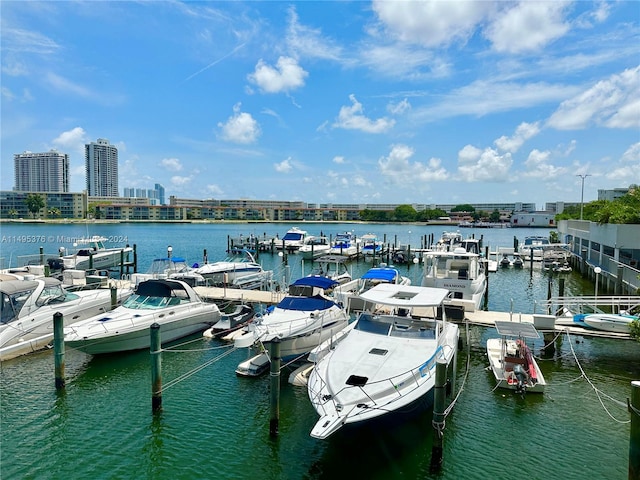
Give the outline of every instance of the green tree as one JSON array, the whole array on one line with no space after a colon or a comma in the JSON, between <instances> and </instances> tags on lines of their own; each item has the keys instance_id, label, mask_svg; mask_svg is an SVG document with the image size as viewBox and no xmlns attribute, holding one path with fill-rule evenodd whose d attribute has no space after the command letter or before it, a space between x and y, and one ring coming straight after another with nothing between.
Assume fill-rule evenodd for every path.
<instances>
[{"instance_id":1,"label":"green tree","mask_svg":"<svg viewBox=\"0 0 640 480\"><path fill-rule=\"evenodd\" d=\"M410 205L398 205L394 210L393 216L395 220L402 222L411 222L416 220L417 216L417 211Z\"/></svg>"},{"instance_id":2,"label":"green tree","mask_svg":"<svg viewBox=\"0 0 640 480\"><path fill-rule=\"evenodd\" d=\"M18 211L17 210L12 208L8 211L8 215L12 218L14 218L18 215Z\"/></svg>"},{"instance_id":3,"label":"green tree","mask_svg":"<svg viewBox=\"0 0 640 480\"><path fill-rule=\"evenodd\" d=\"M363 221L387 221L391 220L390 216L390 212L382 210L374 210L366 209L359 212L360 218Z\"/></svg>"},{"instance_id":4,"label":"green tree","mask_svg":"<svg viewBox=\"0 0 640 480\"><path fill-rule=\"evenodd\" d=\"M583 212L582 216L583 220L591 221L603 224L640 224L640 189L631 186L629 193L613 201L601 200L593 201L583 205ZM556 215L555 220L580 219L580 205L567 207L562 214Z\"/></svg>"},{"instance_id":5,"label":"green tree","mask_svg":"<svg viewBox=\"0 0 640 480\"><path fill-rule=\"evenodd\" d=\"M32 215L34 219L37 213L45 206L45 202L43 197L38 194L28 194L25 200L25 204L28 210Z\"/></svg>"},{"instance_id":6,"label":"green tree","mask_svg":"<svg viewBox=\"0 0 640 480\"><path fill-rule=\"evenodd\" d=\"M60 217L61 213L61 212L59 208L51 208L47 210L47 215L50 217L56 218Z\"/></svg>"},{"instance_id":7,"label":"green tree","mask_svg":"<svg viewBox=\"0 0 640 480\"><path fill-rule=\"evenodd\" d=\"M460 204L451 209L451 212L467 212L472 213L470 212L475 212L475 208L472 205L468 204Z\"/></svg>"},{"instance_id":8,"label":"green tree","mask_svg":"<svg viewBox=\"0 0 640 480\"><path fill-rule=\"evenodd\" d=\"M489 221L492 222L499 222L500 220L500 213L498 209L496 209L490 214L489 219Z\"/></svg>"},{"instance_id":9,"label":"green tree","mask_svg":"<svg viewBox=\"0 0 640 480\"><path fill-rule=\"evenodd\" d=\"M441 217L446 217L447 213L441 209L426 209L417 213L417 218L416 216L417 221L422 221L426 222L430 220L435 220Z\"/></svg>"}]
</instances>

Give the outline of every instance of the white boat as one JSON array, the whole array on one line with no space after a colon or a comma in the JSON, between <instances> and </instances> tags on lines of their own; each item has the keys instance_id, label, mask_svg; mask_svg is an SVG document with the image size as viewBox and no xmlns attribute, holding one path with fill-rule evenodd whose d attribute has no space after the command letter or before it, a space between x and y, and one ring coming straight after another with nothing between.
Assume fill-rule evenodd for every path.
<instances>
[{"instance_id":1,"label":"white boat","mask_svg":"<svg viewBox=\"0 0 640 480\"><path fill-rule=\"evenodd\" d=\"M349 232L337 233L332 243L329 253L332 254L350 257L356 256L359 252L360 243L355 234Z\"/></svg>"},{"instance_id":2,"label":"white boat","mask_svg":"<svg viewBox=\"0 0 640 480\"><path fill-rule=\"evenodd\" d=\"M574 322L584 327L610 332L630 334L630 326L632 322L640 320L639 316L627 314L589 313L591 314L580 314L574 315Z\"/></svg>"},{"instance_id":3,"label":"white boat","mask_svg":"<svg viewBox=\"0 0 640 480\"><path fill-rule=\"evenodd\" d=\"M151 279L138 284L134 294L113 311L84 320L65 329L65 343L68 347L77 349L89 354L100 354L142 349L150 347L150 326L155 323L159 324L162 344L205 330L220 319L220 312L216 304L203 302L190 285L182 281L170 279Z\"/></svg>"},{"instance_id":4,"label":"white boat","mask_svg":"<svg viewBox=\"0 0 640 480\"><path fill-rule=\"evenodd\" d=\"M463 239L463 235L459 232L450 232L446 231L442 233L440 239L436 243L434 247L436 250L445 251L449 251L461 246Z\"/></svg>"},{"instance_id":5,"label":"white boat","mask_svg":"<svg viewBox=\"0 0 640 480\"><path fill-rule=\"evenodd\" d=\"M314 260L312 269L308 276L323 276L333 280L340 284L344 284L351 281L352 277L347 268L348 258L340 255L325 255Z\"/></svg>"},{"instance_id":6,"label":"white boat","mask_svg":"<svg viewBox=\"0 0 640 480\"><path fill-rule=\"evenodd\" d=\"M542 236L527 236L522 244L519 244L518 251L525 261L531 261L532 257L534 261L542 261L544 249L550 244L549 238Z\"/></svg>"},{"instance_id":7,"label":"white boat","mask_svg":"<svg viewBox=\"0 0 640 480\"><path fill-rule=\"evenodd\" d=\"M233 311L228 313L222 313L219 321L203 332L203 336L207 338L218 338L229 334L247 325L255 316L255 310L251 305L245 304L237 304Z\"/></svg>"},{"instance_id":8,"label":"white boat","mask_svg":"<svg viewBox=\"0 0 640 480\"><path fill-rule=\"evenodd\" d=\"M360 236L361 253L366 257L375 256L379 256L383 253L384 249L384 245L382 241L374 234L371 233Z\"/></svg>"},{"instance_id":9,"label":"white boat","mask_svg":"<svg viewBox=\"0 0 640 480\"><path fill-rule=\"evenodd\" d=\"M484 268L484 263L478 254L466 251L463 247L457 247L452 251L426 251L423 257L424 265L422 280L422 285L429 287L446 288L452 292L452 298L445 301L445 305L463 309L467 311L474 311L480 308L480 304L486 290L487 280Z\"/></svg>"},{"instance_id":10,"label":"white boat","mask_svg":"<svg viewBox=\"0 0 640 480\"><path fill-rule=\"evenodd\" d=\"M335 288L333 292L334 299L346 307L347 312L362 311L365 305L364 301L359 295L379 284L384 283L399 285L410 285L411 281L408 277L401 275L399 271L393 267L382 266L371 268L366 272L360 278L349 281Z\"/></svg>"},{"instance_id":11,"label":"white boat","mask_svg":"<svg viewBox=\"0 0 640 480\"><path fill-rule=\"evenodd\" d=\"M253 256L249 251L244 250L239 253L230 255L224 260L212 263L207 263L194 269L192 273L202 276L207 286L227 286L235 288L254 289L259 289L269 284L273 277L273 272L264 270L261 264L257 262Z\"/></svg>"},{"instance_id":12,"label":"white boat","mask_svg":"<svg viewBox=\"0 0 640 480\"><path fill-rule=\"evenodd\" d=\"M305 238L303 245L298 249L298 253L301 254L303 259L308 260L317 258L329 253L331 246L328 238L324 236L316 236L310 235Z\"/></svg>"},{"instance_id":13,"label":"white boat","mask_svg":"<svg viewBox=\"0 0 640 480\"><path fill-rule=\"evenodd\" d=\"M53 270L57 270L61 265L64 269L85 270L94 269L98 270L103 269L111 269L131 261L130 257L134 249L130 246L109 248L104 245L108 238L98 236L78 239L73 245L78 247L76 252L72 254L64 255L60 258L51 258L47 260L50 266Z\"/></svg>"},{"instance_id":14,"label":"white boat","mask_svg":"<svg viewBox=\"0 0 640 480\"><path fill-rule=\"evenodd\" d=\"M53 339L53 315L58 312L63 313L63 324L67 326L102 313L109 312L112 307L111 290L102 288L70 292L66 290L59 280L47 277L30 280L9 280L0 282L1 303L0 324L0 360L5 360L45 348ZM118 304L128 297L133 292L129 289L117 289L116 300Z\"/></svg>"},{"instance_id":15,"label":"white boat","mask_svg":"<svg viewBox=\"0 0 640 480\"><path fill-rule=\"evenodd\" d=\"M523 259L522 258L519 253L515 252L513 255L513 256L512 266L515 268L522 268L524 263Z\"/></svg>"},{"instance_id":16,"label":"white boat","mask_svg":"<svg viewBox=\"0 0 640 480\"><path fill-rule=\"evenodd\" d=\"M506 268L511 266L512 265L512 261L510 259L508 254L507 253L503 253L503 255L500 261L500 265L502 268Z\"/></svg>"},{"instance_id":17,"label":"white boat","mask_svg":"<svg viewBox=\"0 0 640 480\"><path fill-rule=\"evenodd\" d=\"M261 375L269 369L270 365L270 360L267 353L263 352L245 360L238 365L235 371L238 376L247 377L256 377Z\"/></svg>"},{"instance_id":18,"label":"white boat","mask_svg":"<svg viewBox=\"0 0 640 480\"><path fill-rule=\"evenodd\" d=\"M241 335L234 338L235 347L245 347L257 344L267 349L269 344L277 337L280 342L280 354L282 358L290 358L307 353L315 347L347 326L349 320L349 316L346 310L325 294L325 291L335 287L338 283L323 276L307 276L299 279L290 286L288 294L274 307L248 325L248 331Z\"/></svg>"},{"instance_id":19,"label":"white boat","mask_svg":"<svg viewBox=\"0 0 640 480\"><path fill-rule=\"evenodd\" d=\"M449 293L446 289L386 284L380 284L361 295L369 304L384 308L387 313L362 312L347 335L317 361L308 378L308 394L313 406L320 417L310 433L312 437L324 439L345 425L361 424L394 413L411 412L432 406L436 364L441 359L454 371L459 331L458 326L438 317L438 310L442 311L442 303Z\"/></svg>"},{"instance_id":20,"label":"white boat","mask_svg":"<svg viewBox=\"0 0 640 480\"><path fill-rule=\"evenodd\" d=\"M135 273L131 274L131 283L135 286L142 282L153 279L178 278L183 281L187 281L192 286L204 283L204 277L194 273L194 268L189 266L185 258L177 256L170 255L163 257L153 259L151 265L145 273Z\"/></svg>"},{"instance_id":21,"label":"white boat","mask_svg":"<svg viewBox=\"0 0 640 480\"><path fill-rule=\"evenodd\" d=\"M275 247L278 249L284 249L292 251L298 250L303 244L308 232L297 227L293 227L289 229L281 239L275 241Z\"/></svg>"},{"instance_id":22,"label":"white boat","mask_svg":"<svg viewBox=\"0 0 640 480\"><path fill-rule=\"evenodd\" d=\"M488 339L486 344L489 363L497 383L497 387L513 390L517 393L523 394L528 392L537 393L542 393L546 385L544 377L525 340L540 338L539 334L532 323L526 323L502 321L495 321L495 325L500 338L494 338Z\"/></svg>"}]
</instances>

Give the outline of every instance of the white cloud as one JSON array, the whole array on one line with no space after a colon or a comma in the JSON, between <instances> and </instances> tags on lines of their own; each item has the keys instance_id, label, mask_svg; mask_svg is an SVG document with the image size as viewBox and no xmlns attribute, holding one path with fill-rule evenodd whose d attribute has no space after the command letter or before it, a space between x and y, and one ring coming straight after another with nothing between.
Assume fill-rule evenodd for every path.
<instances>
[{"instance_id":1,"label":"white cloud","mask_svg":"<svg viewBox=\"0 0 640 480\"><path fill-rule=\"evenodd\" d=\"M248 75L248 80L258 86L263 92L272 93L287 92L303 86L308 73L298 65L296 59L289 57L279 57L275 68L268 65L262 60L258 60L254 73Z\"/></svg>"},{"instance_id":2,"label":"white cloud","mask_svg":"<svg viewBox=\"0 0 640 480\"><path fill-rule=\"evenodd\" d=\"M387 106L387 110L394 115L400 115L411 109L411 105L407 98L406 98L401 101L395 104L391 103Z\"/></svg>"},{"instance_id":3,"label":"white cloud","mask_svg":"<svg viewBox=\"0 0 640 480\"><path fill-rule=\"evenodd\" d=\"M352 93L349 97L352 103L352 106L345 106L341 107L337 121L333 125L333 127L346 129L359 130L369 133L382 133L391 129L395 124L395 120L384 117L376 120L372 120L364 116L362 104L359 103Z\"/></svg>"},{"instance_id":4,"label":"white cloud","mask_svg":"<svg viewBox=\"0 0 640 480\"><path fill-rule=\"evenodd\" d=\"M501 155L495 150L491 148L479 149L470 145L466 145L459 153L458 158L458 172L461 179L468 182L485 181L506 182L509 178L509 170L513 162L510 153Z\"/></svg>"},{"instance_id":5,"label":"white cloud","mask_svg":"<svg viewBox=\"0 0 640 480\"><path fill-rule=\"evenodd\" d=\"M538 134L540 130L538 122L532 123L522 122L517 128L513 136L509 138L510 137L503 136L499 138L494 142L498 148L504 151L515 153L524 143L527 140Z\"/></svg>"},{"instance_id":6,"label":"white cloud","mask_svg":"<svg viewBox=\"0 0 640 480\"><path fill-rule=\"evenodd\" d=\"M241 144L247 144L255 142L261 134L261 130L257 121L248 113L240 111L241 105L239 102L233 108L234 113L224 124L219 121L218 126L222 130L221 135L224 140Z\"/></svg>"},{"instance_id":7,"label":"white cloud","mask_svg":"<svg viewBox=\"0 0 640 480\"><path fill-rule=\"evenodd\" d=\"M291 164L291 159L290 157L278 163L274 163L274 167L277 172L282 173L288 173L292 171L293 167L292 162Z\"/></svg>"},{"instance_id":8,"label":"white cloud","mask_svg":"<svg viewBox=\"0 0 640 480\"><path fill-rule=\"evenodd\" d=\"M449 176L446 170L441 164L441 160L436 158L431 158L426 165L421 162L411 162L410 159L414 155L414 151L411 147L401 144L393 145L388 156L379 159L378 164L380 172L386 178L393 183L406 185L413 184L420 182L445 180Z\"/></svg>"},{"instance_id":9,"label":"white cloud","mask_svg":"<svg viewBox=\"0 0 640 480\"><path fill-rule=\"evenodd\" d=\"M332 161L337 164L343 164L345 161L344 157L342 156L335 156Z\"/></svg>"},{"instance_id":10,"label":"white cloud","mask_svg":"<svg viewBox=\"0 0 640 480\"><path fill-rule=\"evenodd\" d=\"M76 127L71 130L62 133L52 141L56 149L67 152L72 151L83 158L84 158L85 144L89 143L87 135L83 128L79 127Z\"/></svg>"},{"instance_id":11,"label":"white cloud","mask_svg":"<svg viewBox=\"0 0 640 480\"><path fill-rule=\"evenodd\" d=\"M175 175L177 176L172 176L170 180L173 187L180 188L187 186L192 180L192 176L179 176Z\"/></svg>"},{"instance_id":12,"label":"white cloud","mask_svg":"<svg viewBox=\"0 0 640 480\"><path fill-rule=\"evenodd\" d=\"M334 42L328 39L323 37L320 30L310 28L299 23L295 7L291 6L289 10L289 23L286 35L286 42L289 49L292 52L298 57L326 59L329 60L339 60L342 55L342 48Z\"/></svg>"},{"instance_id":13,"label":"white cloud","mask_svg":"<svg viewBox=\"0 0 640 480\"><path fill-rule=\"evenodd\" d=\"M500 52L515 53L538 50L567 33L569 26L565 21L564 14L569 3L556 0L552 2L544 2L522 1L505 11L499 13L483 33L492 43L494 49Z\"/></svg>"},{"instance_id":14,"label":"white cloud","mask_svg":"<svg viewBox=\"0 0 640 480\"><path fill-rule=\"evenodd\" d=\"M622 157L622 161L627 162L636 162L640 163L640 142L631 145L624 153Z\"/></svg>"},{"instance_id":15,"label":"white cloud","mask_svg":"<svg viewBox=\"0 0 640 480\"><path fill-rule=\"evenodd\" d=\"M627 69L620 74L612 75L609 79L600 81L591 88L576 96L561 103L560 107L552 114L548 121L548 125L560 130L572 130L583 129L593 125L598 125L611 128L640 128L640 66L631 69Z\"/></svg>"},{"instance_id":16,"label":"white cloud","mask_svg":"<svg viewBox=\"0 0 640 480\"><path fill-rule=\"evenodd\" d=\"M551 151L540 151L535 149L530 152L525 164L527 171L522 174L526 177L548 179L555 179L568 173L567 167L556 167L550 164L549 161L551 157Z\"/></svg>"},{"instance_id":17,"label":"white cloud","mask_svg":"<svg viewBox=\"0 0 640 480\"><path fill-rule=\"evenodd\" d=\"M391 2L383 0L374 0L373 9L380 19L394 36L404 42L416 43L428 47L433 47L450 44L455 41L466 42L473 34L476 27L493 8L492 2L478 1L433 1Z\"/></svg>"},{"instance_id":18,"label":"white cloud","mask_svg":"<svg viewBox=\"0 0 640 480\"><path fill-rule=\"evenodd\" d=\"M181 171L183 167L181 162L179 159L175 158L166 158L161 160L161 166L165 168L170 171L176 172Z\"/></svg>"},{"instance_id":19,"label":"white cloud","mask_svg":"<svg viewBox=\"0 0 640 480\"><path fill-rule=\"evenodd\" d=\"M214 196L219 196L217 197L224 195L224 190L220 187L217 185L213 184L210 184L206 185L205 189L207 193Z\"/></svg>"}]
</instances>

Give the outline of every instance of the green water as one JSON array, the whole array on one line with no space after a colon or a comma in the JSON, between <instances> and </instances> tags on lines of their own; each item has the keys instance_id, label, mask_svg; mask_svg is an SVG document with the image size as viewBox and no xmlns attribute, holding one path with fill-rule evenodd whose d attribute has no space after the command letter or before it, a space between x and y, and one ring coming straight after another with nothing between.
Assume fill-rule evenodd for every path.
<instances>
[{"instance_id":1,"label":"green water","mask_svg":"<svg viewBox=\"0 0 640 480\"><path fill-rule=\"evenodd\" d=\"M559 336L554 357L538 361L549 384L544 395L516 396L510 392L494 391L493 375L487 371L484 343L496 330L469 326L469 357L465 346L459 353L457 387L464 387L451 414L446 418L442 471L437 474L430 473L432 434L430 414L423 414L350 430L345 429L324 442L308 435L317 418L304 389L287 384L287 371L282 372L279 433L275 439L269 436L269 376L249 380L236 377L233 370L247 355L246 350L236 350L163 392L163 412L154 416L151 411L150 361L148 351L93 357L68 349L66 355L66 388L57 392L54 386L54 362L51 350L0 363L0 478L5 479L285 479L583 479L628 479L629 417L626 407L631 381L640 379L640 344L628 341ZM534 301L545 299L548 281L541 272L498 272L491 277L489 309L530 313ZM192 336L178 353L163 353L163 382L167 383L228 351L226 344ZM180 229L180 235L166 226L154 228L146 244L136 237L141 256L150 258L162 252L168 242L183 248L184 237L200 238L200 226ZM567 290L573 294L593 288L573 273L566 278ZM226 239L227 230L213 230L207 235L209 245L193 245L187 256L208 247L212 258L211 238ZM138 226L121 226L127 235L150 235ZM508 247L513 231L497 239L500 245ZM247 226L233 227L248 234ZM541 340L533 348L539 356ZM275 226L282 235L287 227ZM581 366L589 381L581 375Z\"/></svg>"}]
</instances>

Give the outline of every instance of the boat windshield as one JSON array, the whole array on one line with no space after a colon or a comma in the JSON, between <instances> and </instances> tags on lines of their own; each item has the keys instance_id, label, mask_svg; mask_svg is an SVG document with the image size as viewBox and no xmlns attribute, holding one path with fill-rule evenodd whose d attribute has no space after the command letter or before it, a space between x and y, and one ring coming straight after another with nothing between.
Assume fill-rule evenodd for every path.
<instances>
[{"instance_id":1,"label":"boat windshield","mask_svg":"<svg viewBox=\"0 0 640 480\"><path fill-rule=\"evenodd\" d=\"M178 297L151 296L134 294L127 299L123 304L124 307L131 309L160 309L179 304L181 301Z\"/></svg>"},{"instance_id":2,"label":"boat windshield","mask_svg":"<svg viewBox=\"0 0 640 480\"><path fill-rule=\"evenodd\" d=\"M30 290L26 290L10 294L8 293L2 293L0 308L0 323L5 324L9 323L17 318L20 311L28 299L33 293L35 289Z\"/></svg>"},{"instance_id":3,"label":"boat windshield","mask_svg":"<svg viewBox=\"0 0 640 480\"><path fill-rule=\"evenodd\" d=\"M62 285L52 285L50 286L45 286L41 293L36 301L36 306L41 306L49 304L61 303L67 301L73 300L79 298L78 295L67 292L63 289Z\"/></svg>"},{"instance_id":4,"label":"boat windshield","mask_svg":"<svg viewBox=\"0 0 640 480\"><path fill-rule=\"evenodd\" d=\"M381 317L372 315L369 313L362 313L359 317L356 325L354 329L370 333L387 336L391 327L391 323L382 321Z\"/></svg>"}]
</instances>

